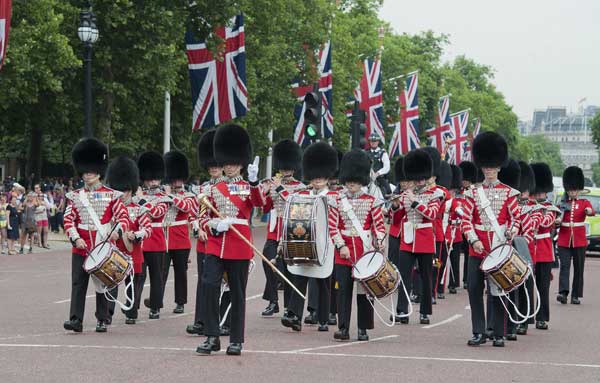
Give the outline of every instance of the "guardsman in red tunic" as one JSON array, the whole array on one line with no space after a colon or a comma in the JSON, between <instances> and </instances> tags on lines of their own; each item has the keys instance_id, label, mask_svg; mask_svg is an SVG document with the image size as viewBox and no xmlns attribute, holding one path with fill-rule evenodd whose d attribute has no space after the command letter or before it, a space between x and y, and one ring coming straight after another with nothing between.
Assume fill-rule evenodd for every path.
<instances>
[{"instance_id":1,"label":"guardsman in red tunic","mask_svg":"<svg viewBox=\"0 0 600 383\"><path fill-rule=\"evenodd\" d=\"M341 340L349 340L349 330L350 324L354 282L352 274L353 265L368 251L375 249L384 253L385 226L381 203L372 196L363 192L361 187L369 185L370 179L370 160L365 151L358 149L354 149L344 155L340 165L339 181L345 185L345 190L340 193L339 206L339 216L338 229L349 253L336 252L335 259L335 277L339 287L337 291L338 311L338 326L339 330L335 332L334 339ZM364 291L359 287L357 294L358 341L369 341L367 330L374 328L374 315L373 308ZM370 242L364 244L363 239Z\"/></svg>"},{"instance_id":2,"label":"guardsman in red tunic","mask_svg":"<svg viewBox=\"0 0 600 383\"><path fill-rule=\"evenodd\" d=\"M120 197L128 213L128 230L124 233L123 238L117 241L117 247L124 253L132 257L134 274L133 279L133 286L134 298L133 307L129 310L124 312L126 316L125 324L135 324L138 316L138 310L140 305L141 295L145 278L143 271L143 255L141 243L152 234L151 222L148 212L138 204L132 201L132 196L139 187L139 173L136 162L126 157L122 156L113 160L108 167L106 181L110 187L123 193ZM131 284L131 276L127 276L125 280L125 286ZM114 289L114 298L118 292L118 289ZM114 301L111 305L114 311Z\"/></svg>"},{"instance_id":3,"label":"guardsman in red tunic","mask_svg":"<svg viewBox=\"0 0 600 383\"><path fill-rule=\"evenodd\" d=\"M164 162L162 156L156 152L150 151L142 154L138 160L138 167L140 174L140 178L143 183L142 191L137 193L134 201L149 211L151 221L152 235L142 243L144 259L144 275L150 274L150 297L144 300L144 305L150 309L149 319L158 319L160 315L160 310L163 306L163 266L166 248L165 234L163 228L163 220L172 200L160 189L160 183L164 176Z\"/></svg>"},{"instance_id":4,"label":"guardsman in red tunic","mask_svg":"<svg viewBox=\"0 0 600 383\"><path fill-rule=\"evenodd\" d=\"M586 217L596 215L591 202L585 199L580 199L579 194L584 188L584 175L580 168L571 165L563 173L563 186L566 194L561 200L560 208L563 216L556 219L560 226L557 244L560 261L559 293L557 300L566 305L569 292L569 283L571 260L573 263L574 271L571 295L571 304L580 304L580 299L583 295L584 275L585 254L588 243L586 238L585 221Z\"/></svg>"},{"instance_id":5,"label":"guardsman in red tunic","mask_svg":"<svg viewBox=\"0 0 600 383\"><path fill-rule=\"evenodd\" d=\"M223 165L225 175L221 181L211 186L207 198L220 214L220 217L212 211L207 211L207 216L201 222L201 229L212 234L208 238L202 276L205 301L204 333L208 339L197 348L197 353L207 355L214 351L220 351L219 327L220 309L219 300L223 273L227 272L231 298L231 321L230 344L227 349L227 355L240 355L244 340L246 288L250 261L254 255L253 249L229 228L233 227L250 242L252 238L249 222L253 207L263 207L265 201L258 182L258 157L248 167L248 182L242 178L241 171L250 161L252 150L250 139L246 130L239 126L231 124L217 129L214 139L214 153L216 162Z\"/></svg>"},{"instance_id":6,"label":"guardsman in red tunic","mask_svg":"<svg viewBox=\"0 0 600 383\"><path fill-rule=\"evenodd\" d=\"M197 240L196 244L197 260L197 271L198 277L196 293L195 312L194 323L187 326L186 331L189 334L204 335L204 290L201 277L202 275L204 262L206 251L206 245L209 233L200 228L200 222L207 217L207 212L206 208L200 205L195 197L193 212L190 216L192 226ZM221 181L223 174L223 167L217 163L214 157L213 144L216 129L212 129L205 132L199 139L197 149L199 164L208 172L210 179L202 184L198 189L194 191L197 195L208 195L212 186Z\"/></svg>"},{"instance_id":7,"label":"guardsman in red tunic","mask_svg":"<svg viewBox=\"0 0 600 383\"><path fill-rule=\"evenodd\" d=\"M535 318L536 322L536 329L547 330L550 317L550 309L549 300L552 266L554 262L554 247L552 239L552 234L556 219L560 211L557 207L547 200L547 193L552 192L554 188L552 172L549 166L544 163L535 163L530 164L535 176L535 187L532 196L537 202L543 206L542 214L542 218L534 235L535 241L533 248L536 263L535 268L536 285L540 294L540 309Z\"/></svg>"},{"instance_id":8,"label":"guardsman in red tunic","mask_svg":"<svg viewBox=\"0 0 600 383\"><path fill-rule=\"evenodd\" d=\"M67 330L78 332L82 331L87 288L90 276L83 268L84 263L89 252L99 243L104 240L116 241L120 236L128 230L128 223L127 212L120 198L121 193L103 185L100 180L104 175L108 162L108 151L105 144L94 138L87 138L80 140L72 149L72 160L75 170L83 178L84 184L83 188L67 193L67 204L64 217L64 228L73 246L72 253L72 272L71 299L69 320L65 321L63 326ZM97 321L96 332L107 332L106 326L110 320L108 302L104 294L96 293L96 315Z\"/></svg>"},{"instance_id":9,"label":"guardsman in red tunic","mask_svg":"<svg viewBox=\"0 0 600 383\"><path fill-rule=\"evenodd\" d=\"M262 253L270 260L276 259L279 242L282 235L285 200L276 189L282 188L292 193L305 188L304 184L294 178L294 173L301 168L302 151L299 145L292 140L286 139L277 143L273 148L273 167L277 174L271 179L263 181L262 186L266 191L266 204L263 209L264 213L270 212L270 216L267 229L267 238ZM264 316L271 316L279 311L277 285L279 280L273 270L263 260L263 268L266 280L262 298L269 303L260 315ZM284 307L287 308L288 302L292 289L285 283L284 288ZM287 275L291 275L286 271L282 270Z\"/></svg>"},{"instance_id":10,"label":"guardsman in red tunic","mask_svg":"<svg viewBox=\"0 0 600 383\"><path fill-rule=\"evenodd\" d=\"M459 165L463 174L462 188L460 192L460 203L464 202L464 194L472 185L483 182L483 174L480 169L478 169L472 161L462 161ZM468 262L470 245L461 229L463 240L461 250L463 254L463 276L462 280L464 289L468 289ZM464 210L460 209L463 213Z\"/></svg>"},{"instance_id":11,"label":"guardsman in red tunic","mask_svg":"<svg viewBox=\"0 0 600 383\"><path fill-rule=\"evenodd\" d=\"M163 295L171 263L173 264L174 274L174 281L175 307L172 313L179 314L184 313L184 306L187 302L187 271L189 254L191 247L189 228L189 218L195 206L195 195L185 190L184 183L189 177L189 165L186 155L179 151L170 151L164 155L164 159L166 174L165 182L169 183L170 191L167 196L172 202L164 217L163 224L167 245L166 257L163 266Z\"/></svg>"},{"instance_id":12,"label":"guardsman in red tunic","mask_svg":"<svg viewBox=\"0 0 600 383\"><path fill-rule=\"evenodd\" d=\"M402 197L392 203L392 210L399 210L403 217L399 261L401 277L405 284L409 279L414 265L418 261L418 269L421 279L420 324L429 324L430 320L428 316L432 314L432 283L431 279L433 258L435 251L435 239L433 224L437 216L441 200L446 197L440 189L428 187L426 183L433 175L433 162L429 154L421 148L408 153L404 159L403 168L406 179L413 182L411 187L404 191ZM408 313L408 302L404 294L400 294L399 313L403 315Z\"/></svg>"},{"instance_id":13,"label":"guardsman in red tunic","mask_svg":"<svg viewBox=\"0 0 600 383\"><path fill-rule=\"evenodd\" d=\"M497 177L501 166L508 162L508 146L503 137L494 132L485 132L480 134L474 139L472 151L474 162L483 172L485 179L480 186L472 187L465 192L465 202L464 207L465 217L462 222L462 229L471 246L468 263L468 286L473 336L468 342L468 346L477 346L486 342L485 329L486 325L483 298L485 275L480 266L486 255L496 246L504 243L505 238L511 238L520 230L520 224L516 219L519 213L518 208L518 191L500 182ZM494 346L504 347L505 319L504 309L498 297L493 296L493 316ZM492 220L498 221L499 230L505 232L496 233L493 227ZM485 205L482 201L488 201Z\"/></svg>"},{"instance_id":14,"label":"guardsman in red tunic","mask_svg":"<svg viewBox=\"0 0 600 383\"><path fill-rule=\"evenodd\" d=\"M460 194L462 189L462 171L460 167L456 165L451 165L452 175L452 180L449 188L450 196L442 208L444 211L444 216L448 216L447 221L444 217L443 224L445 227L445 246L449 252L450 266L448 270L440 280L438 284L438 293L444 289L445 279L448 279L448 290L449 294L457 294L457 289L460 285L460 253L463 240L460 224L461 217L459 213L462 201L462 194Z\"/></svg>"},{"instance_id":15,"label":"guardsman in red tunic","mask_svg":"<svg viewBox=\"0 0 600 383\"><path fill-rule=\"evenodd\" d=\"M434 263L432 269L432 303L436 304L436 299L445 299L444 290L444 276L450 248L446 245L446 235L445 230L449 221L449 212L452 204L451 197L449 190L452 179L452 171L450 166L446 161L441 161L435 179L435 188L439 190L443 193L444 197L440 202L440 207L434 225L434 233L436 237L436 254L434 257ZM440 153L435 150L436 153Z\"/></svg>"}]
</instances>

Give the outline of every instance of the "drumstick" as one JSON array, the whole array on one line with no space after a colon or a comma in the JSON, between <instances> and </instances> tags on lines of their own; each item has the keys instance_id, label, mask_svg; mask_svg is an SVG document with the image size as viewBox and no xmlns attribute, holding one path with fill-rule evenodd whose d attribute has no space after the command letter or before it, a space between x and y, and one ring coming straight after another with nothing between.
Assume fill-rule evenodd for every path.
<instances>
[{"instance_id":1,"label":"drumstick","mask_svg":"<svg viewBox=\"0 0 600 383\"><path fill-rule=\"evenodd\" d=\"M291 287L305 300L306 298L299 290L276 266L272 264L268 258L267 258L245 237L232 225L230 225L229 228L231 230L252 249L254 253L260 256L265 263L269 265L272 269L275 272ZM198 199L219 218L223 219L223 218L219 211L213 206L205 195L199 193Z\"/></svg>"}]
</instances>

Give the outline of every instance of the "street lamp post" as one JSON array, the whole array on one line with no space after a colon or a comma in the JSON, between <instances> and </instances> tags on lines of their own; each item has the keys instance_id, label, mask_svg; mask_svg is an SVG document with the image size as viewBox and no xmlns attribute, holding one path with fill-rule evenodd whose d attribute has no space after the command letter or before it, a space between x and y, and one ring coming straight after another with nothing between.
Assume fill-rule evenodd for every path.
<instances>
[{"instance_id":1,"label":"street lamp post","mask_svg":"<svg viewBox=\"0 0 600 383\"><path fill-rule=\"evenodd\" d=\"M92 124L92 69L91 65L92 57L92 46L98 39L99 33L96 24L96 18L90 7L90 9L80 11L80 24L78 30L78 36L84 44L85 51L84 56L85 71L84 112L85 124L83 134L84 137L93 137Z\"/></svg>"}]
</instances>

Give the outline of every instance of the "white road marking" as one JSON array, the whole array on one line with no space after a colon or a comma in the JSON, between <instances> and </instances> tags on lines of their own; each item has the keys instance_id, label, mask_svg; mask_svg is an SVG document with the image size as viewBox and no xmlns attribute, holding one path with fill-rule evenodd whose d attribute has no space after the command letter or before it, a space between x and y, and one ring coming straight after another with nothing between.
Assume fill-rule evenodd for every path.
<instances>
[{"instance_id":1,"label":"white road marking","mask_svg":"<svg viewBox=\"0 0 600 383\"><path fill-rule=\"evenodd\" d=\"M465 310L470 310L471 309L470 305L466 305L468 306L465 306Z\"/></svg>"},{"instance_id":2,"label":"white road marking","mask_svg":"<svg viewBox=\"0 0 600 383\"><path fill-rule=\"evenodd\" d=\"M309 351L328 349L335 348L344 347L359 344L365 344L375 342L380 340L394 338L398 337L398 335L389 335L386 336L375 338L368 341L358 341L338 343L339 344L309 348L293 350L289 351L285 351L285 353L303 353Z\"/></svg>"},{"instance_id":3,"label":"white road marking","mask_svg":"<svg viewBox=\"0 0 600 383\"><path fill-rule=\"evenodd\" d=\"M462 317L464 315L460 314L456 314L444 320L433 324L428 325L421 327L424 329L428 329L437 327L451 322Z\"/></svg>"}]
</instances>

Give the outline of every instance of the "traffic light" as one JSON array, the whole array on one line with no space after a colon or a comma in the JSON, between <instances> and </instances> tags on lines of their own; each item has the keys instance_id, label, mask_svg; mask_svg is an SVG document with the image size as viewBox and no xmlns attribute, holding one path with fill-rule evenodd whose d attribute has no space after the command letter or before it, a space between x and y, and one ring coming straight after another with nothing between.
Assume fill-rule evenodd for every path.
<instances>
[{"instance_id":1,"label":"traffic light","mask_svg":"<svg viewBox=\"0 0 600 383\"><path fill-rule=\"evenodd\" d=\"M320 137L322 116L321 115L321 94L318 90L318 86L315 86L315 90L306 94L304 98L305 107L304 118L305 123L304 132L306 137L312 142L316 141Z\"/></svg>"},{"instance_id":2,"label":"traffic light","mask_svg":"<svg viewBox=\"0 0 600 383\"><path fill-rule=\"evenodd\" d=\"M358 148L359 149L364 149L367 143L366 134L367 128L365 124L366 118L366 113L359 108L359 104L356 100L355 103L351 118L351 137L352 149Z\"/></svg>"}]
</instances>

